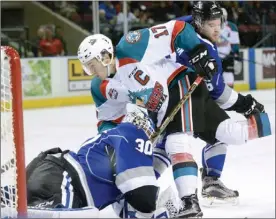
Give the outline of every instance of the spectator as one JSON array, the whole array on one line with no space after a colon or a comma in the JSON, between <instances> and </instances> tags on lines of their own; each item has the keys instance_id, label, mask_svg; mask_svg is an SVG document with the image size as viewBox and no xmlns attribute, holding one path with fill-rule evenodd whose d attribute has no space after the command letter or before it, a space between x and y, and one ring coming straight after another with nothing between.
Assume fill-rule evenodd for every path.
<instances>
[{"instance_id":1,"label":"spectator","mask_svg":"<svg viewBox=\"0 0 276 219\"><path fill-rule=\"evenodd\" d=\"M75 3L74 2L66 1L62 1L59 6L60 8L60 12L62 15L75 22L78 23L81 21L81 17L80 16L77 12L77 7Z\"/></svg>"},{"instance_id":2,"label":"spectator","mask_svg":"<svg viewBox=\"0 0 276 219\"><path fill-rule=\"evenodd\" d=\"M127 19L129 26L129 28L131 28L131 24L136 23L140 22L139 21L139 19L130 11L129 10L129 4L127 4L127 11L128 11L127 15ZM117 18L116 31L118 31L122 32L123 28L124 20L124 15L123 11L120 11L117 16Z\"/></svg>"},{"instance_id":3,"label":"spectator","mask_svg":"<svg viewBox=\"0 0 276 219\"><path fill-rule=\"evenodd\" d=\"M41 39L39 44L40 50L38 54L38 56L53 56L64 55L64 51L62 43L59 39L53 37L53 33L51 29L52 28L47 27L46 29L45 27L45 39Z\"/></svg>"},{"instance_id":4,"label":"spectator","mask_svg":"<svg viewBox=\"0 0 276 219\"><path fill-rule=\"evenodd\" d=\"M99 8L100 26L100 32L109 37L112 38L114 28L116 24L116 10L112 3L104 1L105 2L100 3Z\"/></svg>"},{"instance_id":5,"label":"spectator","mask_svg":"<svg viewBox=\"0 0 276 219\"><path fill-rule=\"evenodd\" d=\"M260 24L261 20L260 22L260 17L257 10L254 7L254 3L250 1L246 2L243 6L243 10L244 12L247 16L249 20L249 24Z\"/></svg>"},{"instance_id":6,"label":"spectator","mask_svg":"<svg viewBox=\"0 0 276 219\"><path fill-rule=\"evenodd\" d=\"M150 16L150 13L148 11L146 6L144 5L140 5L138 9L137 7L134 11L134 15L139 19L138 25L139 24L141 25L136 27L138 28L133 28L136 29L144 28L150 25L153 25L154 21Z\"/></svg>"},{"instance_id":7,"label":"spectator","mask_svg":"<svg viewBox=\"0 0 276 219\"><path fill-rule=\"evenodd\" d=\"M42 27L40 27L37 31L37 35L35 39L31 41L34 42L31 47L31 49L33 53L34 57L38 57L38 49L40 45L40 41L43 39L45 39L45 29Z\"/></svg>"},{"instance_id":8,"label":"spectator","mask_svg":"<svg viewBox=\"0 0 276 219\"><path fill-rule=\"evenodd\" d=\"M167 10L168 12L167 4L164 0L163 2L153 2L153 3L152 7L150 11L152 18L153 16L154 21L160 22L164 22L168 21Z\"/></svg>"},{"instance_id":9,"label":"spectator","mask_svg":"<svg viewBox=\"0 0 276 219\"><path fill-rule=\"evenodd\" d=\"M58 26L56 26L55 29L55 38L60 40L61 41L64 52L65 57L68 53L66 42L64 39L63 34L64 34L63 31L62 27Z\"/></svg>"},{"instance_id":10,"label":"spectator","mask_svg":"<svg viewBox=\"0 0 276 219\"><path fill-rule=\"evenodd\" d=\"M173 19L177 17L184 16L181 14L181 10L179 6L176 2L174 2L171 0L169 0L167 3L167 9L168 7L167 16L169 20Z\"/></svg>"},{"instance_id":11,"label":"spectator","mask_svg":"<svg viewBox=\"0 0 276 219\"><path fill-rule=\"evenodd\" d=\"M99 8L100 19L103 21L104 21L110 24L115 24L116 18L116 10L112 3L109 0L108 2L104 1L105 2L100 3Z\"/></svg>"}]
</instances>

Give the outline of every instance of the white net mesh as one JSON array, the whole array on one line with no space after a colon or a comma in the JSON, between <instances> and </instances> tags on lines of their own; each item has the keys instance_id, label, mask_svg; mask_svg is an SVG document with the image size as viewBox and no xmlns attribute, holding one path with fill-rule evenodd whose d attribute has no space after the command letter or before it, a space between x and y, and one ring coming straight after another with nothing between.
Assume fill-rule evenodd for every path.
<instances>
[{"instance_id":1,"label":"white net mesh","mask_svg":"<svg viewBox=\"0 0 276 219\"><path fill-rule=\"evenodd\" d=\"M8 57L3 47L1 47L1 209L1 218L6 217L17 217L17 211L14 210L17 209L17 182L16 163L15 165L16 157L16 153L14 141L13 126L12 96L11 85L11 67L9 61L12 57Z\"/></svg>"}]
</instances>

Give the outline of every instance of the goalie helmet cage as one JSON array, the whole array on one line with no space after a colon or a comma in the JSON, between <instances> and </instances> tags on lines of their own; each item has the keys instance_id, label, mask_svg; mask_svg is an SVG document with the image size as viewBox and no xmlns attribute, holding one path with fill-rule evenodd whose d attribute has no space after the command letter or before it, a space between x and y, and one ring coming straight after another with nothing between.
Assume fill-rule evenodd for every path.
<instances>
[{"instance_id":1,"label":"goalie helmet cage","mask_svg":"<svg viewBox=\"0 0 276 219\"><path fill-rule=\"evenodd\" d=\"M27 216L27 199L26 182L25 159L24 142L23 119L22 94L22 82L20 58L18 52L11 47L5 46L1 46L1 208L11 209L1 213L1 217L3 217L2 213L6 212L5 217L23 217ZM9 181L7 186L7 181Z\"/></svg>"}]
</instances>

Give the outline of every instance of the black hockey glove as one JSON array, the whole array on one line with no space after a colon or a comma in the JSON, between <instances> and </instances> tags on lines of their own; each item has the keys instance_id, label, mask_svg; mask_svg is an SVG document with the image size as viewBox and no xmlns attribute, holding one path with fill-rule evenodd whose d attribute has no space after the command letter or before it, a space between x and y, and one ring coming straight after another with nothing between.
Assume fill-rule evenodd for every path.
<instances>
[{"instance_id":1,"label":"black hockey glove","mask_svg":"<svg viewBox=\"0 0 276 219\"><path fill-rule=\"evenodd\" d=\"M239 113L242 113L246 118L250 117L250 115L262 112L265 112L264 107L262 104L257 101L249 94L245 96L238 94L238 99L234 105L228 109L226 110L233 110Z\"/></svg>"},{"instance_id":2,"label":"black hockey glove","mask_svg":"<svg viewBox=\"0 0 276 219\"><path fill-rule=\"evenodd\" d=\"M234 56L232 55L230 55L228 56L223 59L222 60L222 65L223 71L228 72L234 72Z\"/></svg>"},{"instance_id":3,"label":"black hockey glove","mask_svg":"<svg viewBox=\"0 0 276 219\"><path fill-rule=\"evenodd\" d=\"M203 44L199 44L191 51L188 53L190 59L189 62L194 66L196 73L208 80L211 80L213 76L217 71L217 65L214 59L209 55L207 47Z\"/></svg>"},{"instance_id":4,"label":"black hockey glove","mask_svg":"<svg viewBox=\"0 0 276 219\"><path fill-rule=\"evenodd\" d=\"M245 96L245 98L248 102L248 103L250 102L251 104L249 108L244 114L244 115L247 119L250 115L258 113L265 112L264 107L264 106L255 99L249 94L250 95Z\"/></svg>"}]
</instances>

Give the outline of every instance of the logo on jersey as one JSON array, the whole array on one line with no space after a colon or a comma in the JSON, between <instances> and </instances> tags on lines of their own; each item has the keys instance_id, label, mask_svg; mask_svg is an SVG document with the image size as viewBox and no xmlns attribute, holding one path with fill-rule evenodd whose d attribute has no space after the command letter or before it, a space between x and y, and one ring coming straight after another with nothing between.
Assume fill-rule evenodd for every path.
<instances>
[{"instance_id":1,"label":"logo on jersey","mask_svg":"<svg viewBox=\"0 0 276 219\"><path fill-rule=\"evenodd\" d=\"M132 44L137 42L139 41L141 37L141 33L138 31L133 31L129 32L126 36L126 40L127 42Z\"/></svg>"},{"instance_id":2,"label":"logo on jersey","mask_svg":"<svg viewBox=\"0 0 276 219\"><path fill-rule=\"evenodd\" d=\"M129 95L131 102L137 105L145 108L153 112L158 112L166 99L167 95L166 96L163 92L164 90L162 85L158 82L156 82L154 88L149 88L143 89L139 91L135 92L129 91Z\"/></svg>"},{"instance_id":3,"label":"logo on jersey","mask_svg":"<svg viewBox=\"0 0 276 219\"><path fill-rule=\"evenodd\" d=\"M146 104L146 108L151 111L156 112L158 112L159 111L167 96L163 93L164 91L163 86L158 82L156 82L151 94L147 103Z\"/></svg>"},{"instance_id":4,"label":"logo on jersey","mask_svg":"<svg viewBox=\"0 0 276 219\"><path fill-rule=\"evenodd\" d=\"M118 91L113 88L111 88L108 93L109 97L112 99L116 100L118 96Z\"/></svg>"}]
</instances>

